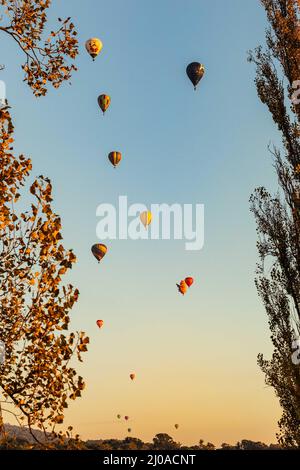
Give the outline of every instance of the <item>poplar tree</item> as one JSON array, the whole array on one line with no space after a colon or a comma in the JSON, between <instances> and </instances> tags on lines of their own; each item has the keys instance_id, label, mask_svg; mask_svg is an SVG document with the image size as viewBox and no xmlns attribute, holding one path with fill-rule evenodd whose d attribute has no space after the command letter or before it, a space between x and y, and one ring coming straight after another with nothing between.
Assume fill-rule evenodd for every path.
<instances>
[{"instance_id":1,"label":"poplar tree","mask_svg":"<svg viewBox=\"0 0 300 470\"><path fill-rule=\"evenodd\" d=\"M266 33L266 45L257 47L255 51L250 53L249 60L256 64L256 77L255 81L258 95L262 103L266 105L282 137L282 146L270 148L278 181L278 190L276 194L272 194L264 187L257 188L250 198L251 207L257 223L259 262L257 270L256 285L268 317L273 351L271 359L266 359L260 353L257 362L265 375L266 384L273 387L282 408L282 415L279 424L278 440L283 446L300 446L300 370L299 361L295 360L296 341L300 334L300 140L300 106L297 99L297 82L300 78L300 45L299 0L260 0L267 14L268 26Z\"/></svg>"}]
</instances>

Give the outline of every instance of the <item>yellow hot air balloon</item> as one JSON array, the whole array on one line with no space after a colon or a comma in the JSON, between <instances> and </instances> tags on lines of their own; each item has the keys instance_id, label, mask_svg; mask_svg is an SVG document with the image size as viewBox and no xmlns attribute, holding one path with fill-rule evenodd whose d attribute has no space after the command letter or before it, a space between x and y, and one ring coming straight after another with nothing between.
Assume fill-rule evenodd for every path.
<instances>
[{"instance_id":1,"label":"yellow hot air balloon","mask_svg":"<svg viewBox=\"0 0 300 470\"><path fill-rule=\"evenodd\" d=\"M105 255L107 251L107 246L103 244L94 244L91 249L92 252L96 259L97 259L99 263Z\"/></svg>"},{"instance_id":2,"label":"yellow hot air balloon","mask_svg":"<svg viewBox=\"0 0 300 470\"><path fill-rule=\"evenodd\" d=\"M93 37L95 38L91 38L86 41L85 46L87 51L93 59L94 61L95 59L102 49L103 46L101 40L97 38Z\"/></svg>"},{"instance_id":3,"label":"yellow hot air balloon","mask_svg":"<svg viewBox=\"0 0 300 470\"><path fill-rule=\"evenodd\" d=\"M111 98L110 100L110 96L105 94L101 94L98 98L98 103L104 115L105 112L108 108L110 104Z\"/></svg>"},{"instance_id":4,"label":"yellow hot air balloon","mask_svg":"<svg viewBox=\"0 0 300 470\"><path fill-rule=\"evenodd\" d=\"M145 228L147 228L148 224L149 226L152 220L152 213L149 211L145 211L140 214L140 219Z\"/></svg>"}]
</instances>

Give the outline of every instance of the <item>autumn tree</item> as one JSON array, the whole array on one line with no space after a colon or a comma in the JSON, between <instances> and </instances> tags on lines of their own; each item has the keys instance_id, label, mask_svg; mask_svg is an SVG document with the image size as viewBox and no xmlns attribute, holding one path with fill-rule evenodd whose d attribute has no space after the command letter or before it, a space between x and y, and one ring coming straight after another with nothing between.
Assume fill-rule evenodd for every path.
<instances>
[{"instance_id":1,"label":"autumn tree","mask_svg":"<svg viewBox=\"0 0 300 470\"><path fill-rule=\"evenodd\" d=\"M30 429L34 424L45 430L45 424L62 423L69 400L80 396L84 386L83 380L69 364L73 355L76 351L80 360L80 353L87 350L88 338L82 333L64 333L69 327L70 319L69 312L78 298L79 292L70 285L61 287L62 278L75 262L76 258L72 250L66 250L61 243L61 219L51 210L52 186L48 178L38 177L30 187L33 200L30 210L18 213L16 207L20 197L20 189L24 184L31 170L31 161L23 156L15 157L12 152L13 128L8 106L0 111L0 300L0 339L5 343L5 360L0 367L0 384L5 402L4 409L11 410L10 405L14 405L19 411L20 421L25 419Z\"/></svg>"},{"instance_id":2,"label":"autumn tree","mask_svg":"<svg viewBox=\"0 0 300 470\"><path fill-rule=\"evenodd\" d=\"M77 260L73 251L65 249L62 243L61 220L52 210L52 183L42 176L34 180L30 187L32 203L27 211L18 210L22 190L27 183L32 167L31 160L21 155L16 157L13 152L13 126L9 106L0 109L0 339L5 345L5 359L0 365L0 431L3 430L3 412L12 413L20 423L25 422L34 436L31 428L36 425L45 432L54 430L55 425L63 422L65 409L70 401L80 397L85 385L82 377L78 376L71 362L76 353L80 361L82 352L86 351L89 340L83 332L68 332L70 324L70 312L80 293L71 285L62 285L63 277ZM51 32L51 39L42 40L47 18L46 13L50 5L50 0L0 0L0 4L3 8L0 30L11 36L25 54L25 80L31 88L35 96L45 95L49 83L56 87L69 78L75 66L65 63L68 58L73 59L77 53L76 31L70 20L60 21L61 25L56 32Z\"/></svg>"},{"instance_id":3,"label":"autumn tree","mask_svg":"<svg viewBox=\"0 0 300 470\"><path fill-rule=\"evenodd\" d=\"M266 383L274 389L282 408L282 416L279 422L279 442L285 446L300 446L300 370L299 361L292 361L295 343L300 333L300 143L299 138L300 106L295 94L297 82L300 78L300 51L299 0L260 0L266 11L269 27L266 34L266 47L258 47L250 56L250 60L256 64L256 85L259 99L267 106L282 137L282 148L270 148L278 180L278 193L272 196L264 187L257 188L251 198L251 208L256 218L258 237L258 248L260 259L257 271L256 285L265 307L269 322L273 352L271 359L265 359L261 353L258 357L258 363L265 375Z\"/></svg>"},{"instance_id":4,"label":"autumn tree","mask_svg":"<svg viewBox=\"0 0 300 470\"><path fill-rule=\"evenodd\" d=\"M0 0L0 31L9 35L24 54L25 61L22 67L25 75L24 80L31 88L36 96L46 95L48 83L52 84L56 88L60 86L62 82L70 79L73 70L76 70L74 63L69 63L75 58L78 53L78 42L76 38L77 33L74 26L70 18L64 20L58 18L59 24L57 28L46 33L45 28L47 24L47 12L51 4L51 0Z\"/></svg>"}]
</instances>

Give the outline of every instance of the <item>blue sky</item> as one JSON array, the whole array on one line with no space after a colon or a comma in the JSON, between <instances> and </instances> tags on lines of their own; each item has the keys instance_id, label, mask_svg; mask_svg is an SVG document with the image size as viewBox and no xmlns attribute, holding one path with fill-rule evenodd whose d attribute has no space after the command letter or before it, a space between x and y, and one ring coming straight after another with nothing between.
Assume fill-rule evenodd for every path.
<instances>
[{"instance_id":1,"label":"blue sky","mask_svg":"<svg viewBox=\"0 0 300 470\"><path fill-rule=\"evenodd\" d=\"M45 98L35 99L22 80L22 57L13 41L3 35L1 61L6 67L1 77L5 81L16 128L16 150L33 158L33 175L43 174L51 178L54 187L55 209L62 217L65 246L74 248L79 260L69 278L82 292L72 322L73 328L86 330L92 340L85 364L79 368L89 384L85 397L73 406L68 417L84 437L124 436L124 429L115 423L114 416L119 412L134 416L133 433L146 439L163 430L172 434L172 422L181 422L178 439L184 442L195 442L201 437L216 441L246 438L274 440L278 408L271 391L266 389L256 362L257 352L270 352L266 317L256 293L253 280L257 258L255 226L247 201L255 186L276 187L276 180L267 148L269 142L280 143L279 137L268 113L256 96L253 65L247 62L247 51L264 42L265 13L257 0L187 0L125 0L54 1L49 20L49 29L53 29L56 17L71 16L79 32L80 53L71 86L65 84L58 90L51 90ZM130 203L203 203L205 207L205 245L201 252L186 252L182 241L107 241L109 252L100 267L91 256L90 247L96 241L96 208L101 202L116 203L119 195L127 195ZM191 60L204 63L206 73L195 93L184 69ZM85 40L94 35L103 41L103 50L94 63L84 49ZM187 275L193 275L196 281L188 296L180 298L174 284ZM98 107L97 96L103 93L111 95L111 105L104 118ZM107 154L113 150L122 151L123 159L116 171L108 164ZM127 382L130 371L138 373L135 389ZM99 332L94 325L98 318L104 319L105 327ZM100 400L104 409L94 413Z\"/></svg>"}]
</instances>

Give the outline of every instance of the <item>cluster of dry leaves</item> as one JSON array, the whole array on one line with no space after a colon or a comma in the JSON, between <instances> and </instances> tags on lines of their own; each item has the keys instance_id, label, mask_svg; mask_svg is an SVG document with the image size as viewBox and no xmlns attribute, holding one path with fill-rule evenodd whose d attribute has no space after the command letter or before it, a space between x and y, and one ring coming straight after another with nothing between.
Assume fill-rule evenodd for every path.
<instances>
[{"instance_id":1,"label":"cluster of dry leaves","mask_svg":"<svg viewBox=\"0 0 300 470\"><path fill-rule=\"evenodd\" d=\"M59 23L58 27L55 31L51 31L48 36L44 38L45 34L45 27L47 20L47 10L51 4L51 0L0 0L0 4L3 10L2 20L0 23L0 30L11 36L25 55L25 62L22 67L25 73L25 80L31 88L36 96L41 96L46 94L47 90L47 84L51 83L57 89L63 81L70 79L72 71L77 69L73 63L69 64L68 59L73 60L78 53L78 42L76 38L77 33L69 17L65 20L58 19Z\"/></svg>"}]
</instances>

